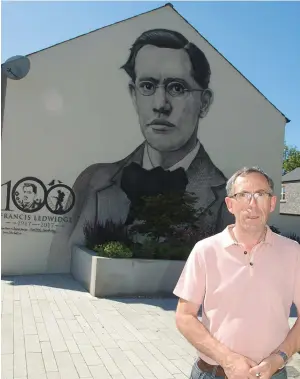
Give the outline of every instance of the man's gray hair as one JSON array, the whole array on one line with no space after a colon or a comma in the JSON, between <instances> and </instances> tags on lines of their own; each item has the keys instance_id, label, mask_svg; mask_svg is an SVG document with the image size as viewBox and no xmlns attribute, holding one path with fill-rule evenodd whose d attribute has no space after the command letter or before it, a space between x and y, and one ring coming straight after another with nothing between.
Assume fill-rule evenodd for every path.
<instances>
[{"instance_id":1,"label":"man's gray hair","mask_svg":"<svg viewBox=\"0 0 300 379\"><path fill-rule=\"evenodd\" d=\"M274 183L273 181L263 170L256 166L252 167L245 167L239 170L232 175L227 182L226 188L227 196L231 196L232 194L233 188L237 178L240 177L244 177L252 173L258 173L264 176L266 179L273 193L274 189Z\"/></svg>"}]
</instances>

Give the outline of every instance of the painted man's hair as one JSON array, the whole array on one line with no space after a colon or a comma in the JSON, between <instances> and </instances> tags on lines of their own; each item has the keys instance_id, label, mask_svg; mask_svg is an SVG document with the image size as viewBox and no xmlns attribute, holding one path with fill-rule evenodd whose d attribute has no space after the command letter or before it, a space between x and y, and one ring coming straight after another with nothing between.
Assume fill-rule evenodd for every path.
<instances>
[{"instance_id":1,"label":"painted man's hair","mask_svg":"<svg viewBox=\"0 0 300 379\"><path fill-rule=\"evenodd\" d=\"M180 49L184 49L189 56L192 67L192 75L195 80L203 89L207 89L209 85L211 73L209 63L204 53L194 44L190 42L181 34L175 31L164 29L154 29L142 33L135 41L130 50L130 54L128 60L121 68L125 70L134 83L136 79L135 66L135 61L137 54L141 48L147 45L151 45L162 48Z\"/></svg>"},{"instance_id":2,"label":"painted man's hair","mask_svg":"<svg viewBox=\"0 0 300 379\"><path fill-rule=\"evenodd\" d=\"M37 194L37 186L35 184L31 183L24 183L23 187L23 191L25 188L32 187L32 189L33 193Z\"/></svg>"}]
</instances>

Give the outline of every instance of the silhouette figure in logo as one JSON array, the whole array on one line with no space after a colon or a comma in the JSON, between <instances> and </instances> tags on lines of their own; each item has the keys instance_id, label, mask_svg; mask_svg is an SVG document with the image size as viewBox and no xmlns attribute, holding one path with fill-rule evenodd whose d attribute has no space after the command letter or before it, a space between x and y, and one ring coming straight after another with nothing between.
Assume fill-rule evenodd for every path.
<instances>
[{"instance_id":1,"label":"silhouette figure in logo","mask_svg":"<svg viewBox=\"0 0 300 379\"><path fill-rule=\"evenodd\" d=\"M54 185L54 180L47 185L53 185L48 189L46 197L46 207L50 212L58 215L62 215L70 211L74 205L75 201L75 195L71 188L66 185L62 184L58 184ZM57 182L61 183L60 181Z\"/></svg>"},{"instance_id":2,"label":"silhouette figure in logo","mask_svg":"<svg viewBox=\"0 0 300 379\"><path fill-rule=\"evenodd\" d=\"M57 199L55 208L55 212L62 212L63 210L63 202L65 197L65 193L63 191L59 190L58 189L57 194L59 196L55 196L53 197Z\"/></svg>"}]
</instances>

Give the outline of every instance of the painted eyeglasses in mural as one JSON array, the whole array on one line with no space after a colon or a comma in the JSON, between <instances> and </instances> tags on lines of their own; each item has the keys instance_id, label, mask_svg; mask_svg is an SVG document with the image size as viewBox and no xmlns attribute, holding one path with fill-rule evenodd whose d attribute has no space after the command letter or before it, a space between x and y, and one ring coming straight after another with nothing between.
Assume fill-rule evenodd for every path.
<instances>
[{"instance_id":1,"label":"painted eyeglasses in mural","mask_svg":"<svg viewBox=\"0 0 300 379\"><path fill-rule=\"evenodd\" d=\"M51 249L49 265L54 254L61 254L74 244L84 244L83 228L87 221L104 223L109 220L130 225L134 220L132 209L143 196L153 196L174 191L193 193L197 199L194 205L202 214L201 227L209 229L214 233L220 231L229 223L230 217L224 202L226 179L224 175L213 163L198 137L199 124L209 111L213 100L213 93L209 86L211 74L209 63L204 53L194 44L190 42L179 32L163 29L156 29L143 32L132 45L128 59L122 68L129 76L129 90L138 119L141 132L146 140L130 154L120 161L108 164L94 164L85 169L78 177L73 187L77 199L72 214L72 224L67 225L54 239Z\"/></svg>"}]
</instances>

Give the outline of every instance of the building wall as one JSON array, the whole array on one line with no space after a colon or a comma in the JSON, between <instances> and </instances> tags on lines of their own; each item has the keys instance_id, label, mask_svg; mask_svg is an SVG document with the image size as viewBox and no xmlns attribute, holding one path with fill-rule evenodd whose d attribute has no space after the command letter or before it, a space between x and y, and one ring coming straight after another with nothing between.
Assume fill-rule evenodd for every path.
<instances>
[{"instance_id":1,"label":"building wall","mask_svg":"<svg viewBox=\"0 0 300 379\"><path fill-rule=\"evenodd\" d=\"M280 204L280 213L293 214L300 215L300 182L294 182L296 183L288 182L283 184L285 187L285 200L281 201Z\"/></svg>"},{"instance_id":2,"label":"building wall","mask_svg":"<svg viewBox=\"0 0 300 379\"><path fill-rule=\"evenodd\" d=\"M177 31L203 51L210 65L211 71L210 87L213 92L213 101L208 111L200 120L197 135L213 163L206 173L200 162L194 167L193 178L188 185L199 194L198 201L213 210L206 215L209 223L216 223L220 215L220 206L223 194L218 186L211 190L210 181L222 183L223 174L226 178L243 165L260 165L275 180L276 194L280 196L281 171L285 118L228 62L203 38L171 8L168 6L63 43L29 56L31 63L31 70L25 78L19 81L8 80L3 123L2 166L2 270L4 274L59 272L68 272L70 268L70 245L82 242L82 225L85 220L93 220L101 214L102 220L126 215L130 202L120 187L120 182L113 182L112 178L124 164L124 157L132 161L131 152L141 153L139 146L143 143L144 139L140 126L143 118L133 105L133 100L128 89L129 76L120 68L128 58L132 44L140 34L150 29L161 28ZM167 67L169 77L185 60L186 56L178 60L173 59L172 52L160 62L153 50L153 57L143 64L157 72ZM190 108L180 105L183 111L172 120L188 127L187 115L191 115ZM138 104L138 111L149 112L157 105L147 103ZM205 98L193 95L189 106L194 107L198 100L205 105ZM190 79L191 69L183 71ZM28 208L29 198L35 202ZM274 216L279 215L279 205ZM179 110L179 102L174 109ZM113 178L120 181L117 175Z\"/></svg>"},{"instance_id":3,"label":"building wall","mask_svg":"<svg viewBox=\"0 0 300 379\"><path fill-rule=\"evenodd\" d=\"M2 70L1 71L1 136L2 134L3 119L5 104L5 97L6 93L7 79L6 74L5 76Z\"/></svg>"}]
</instances>

